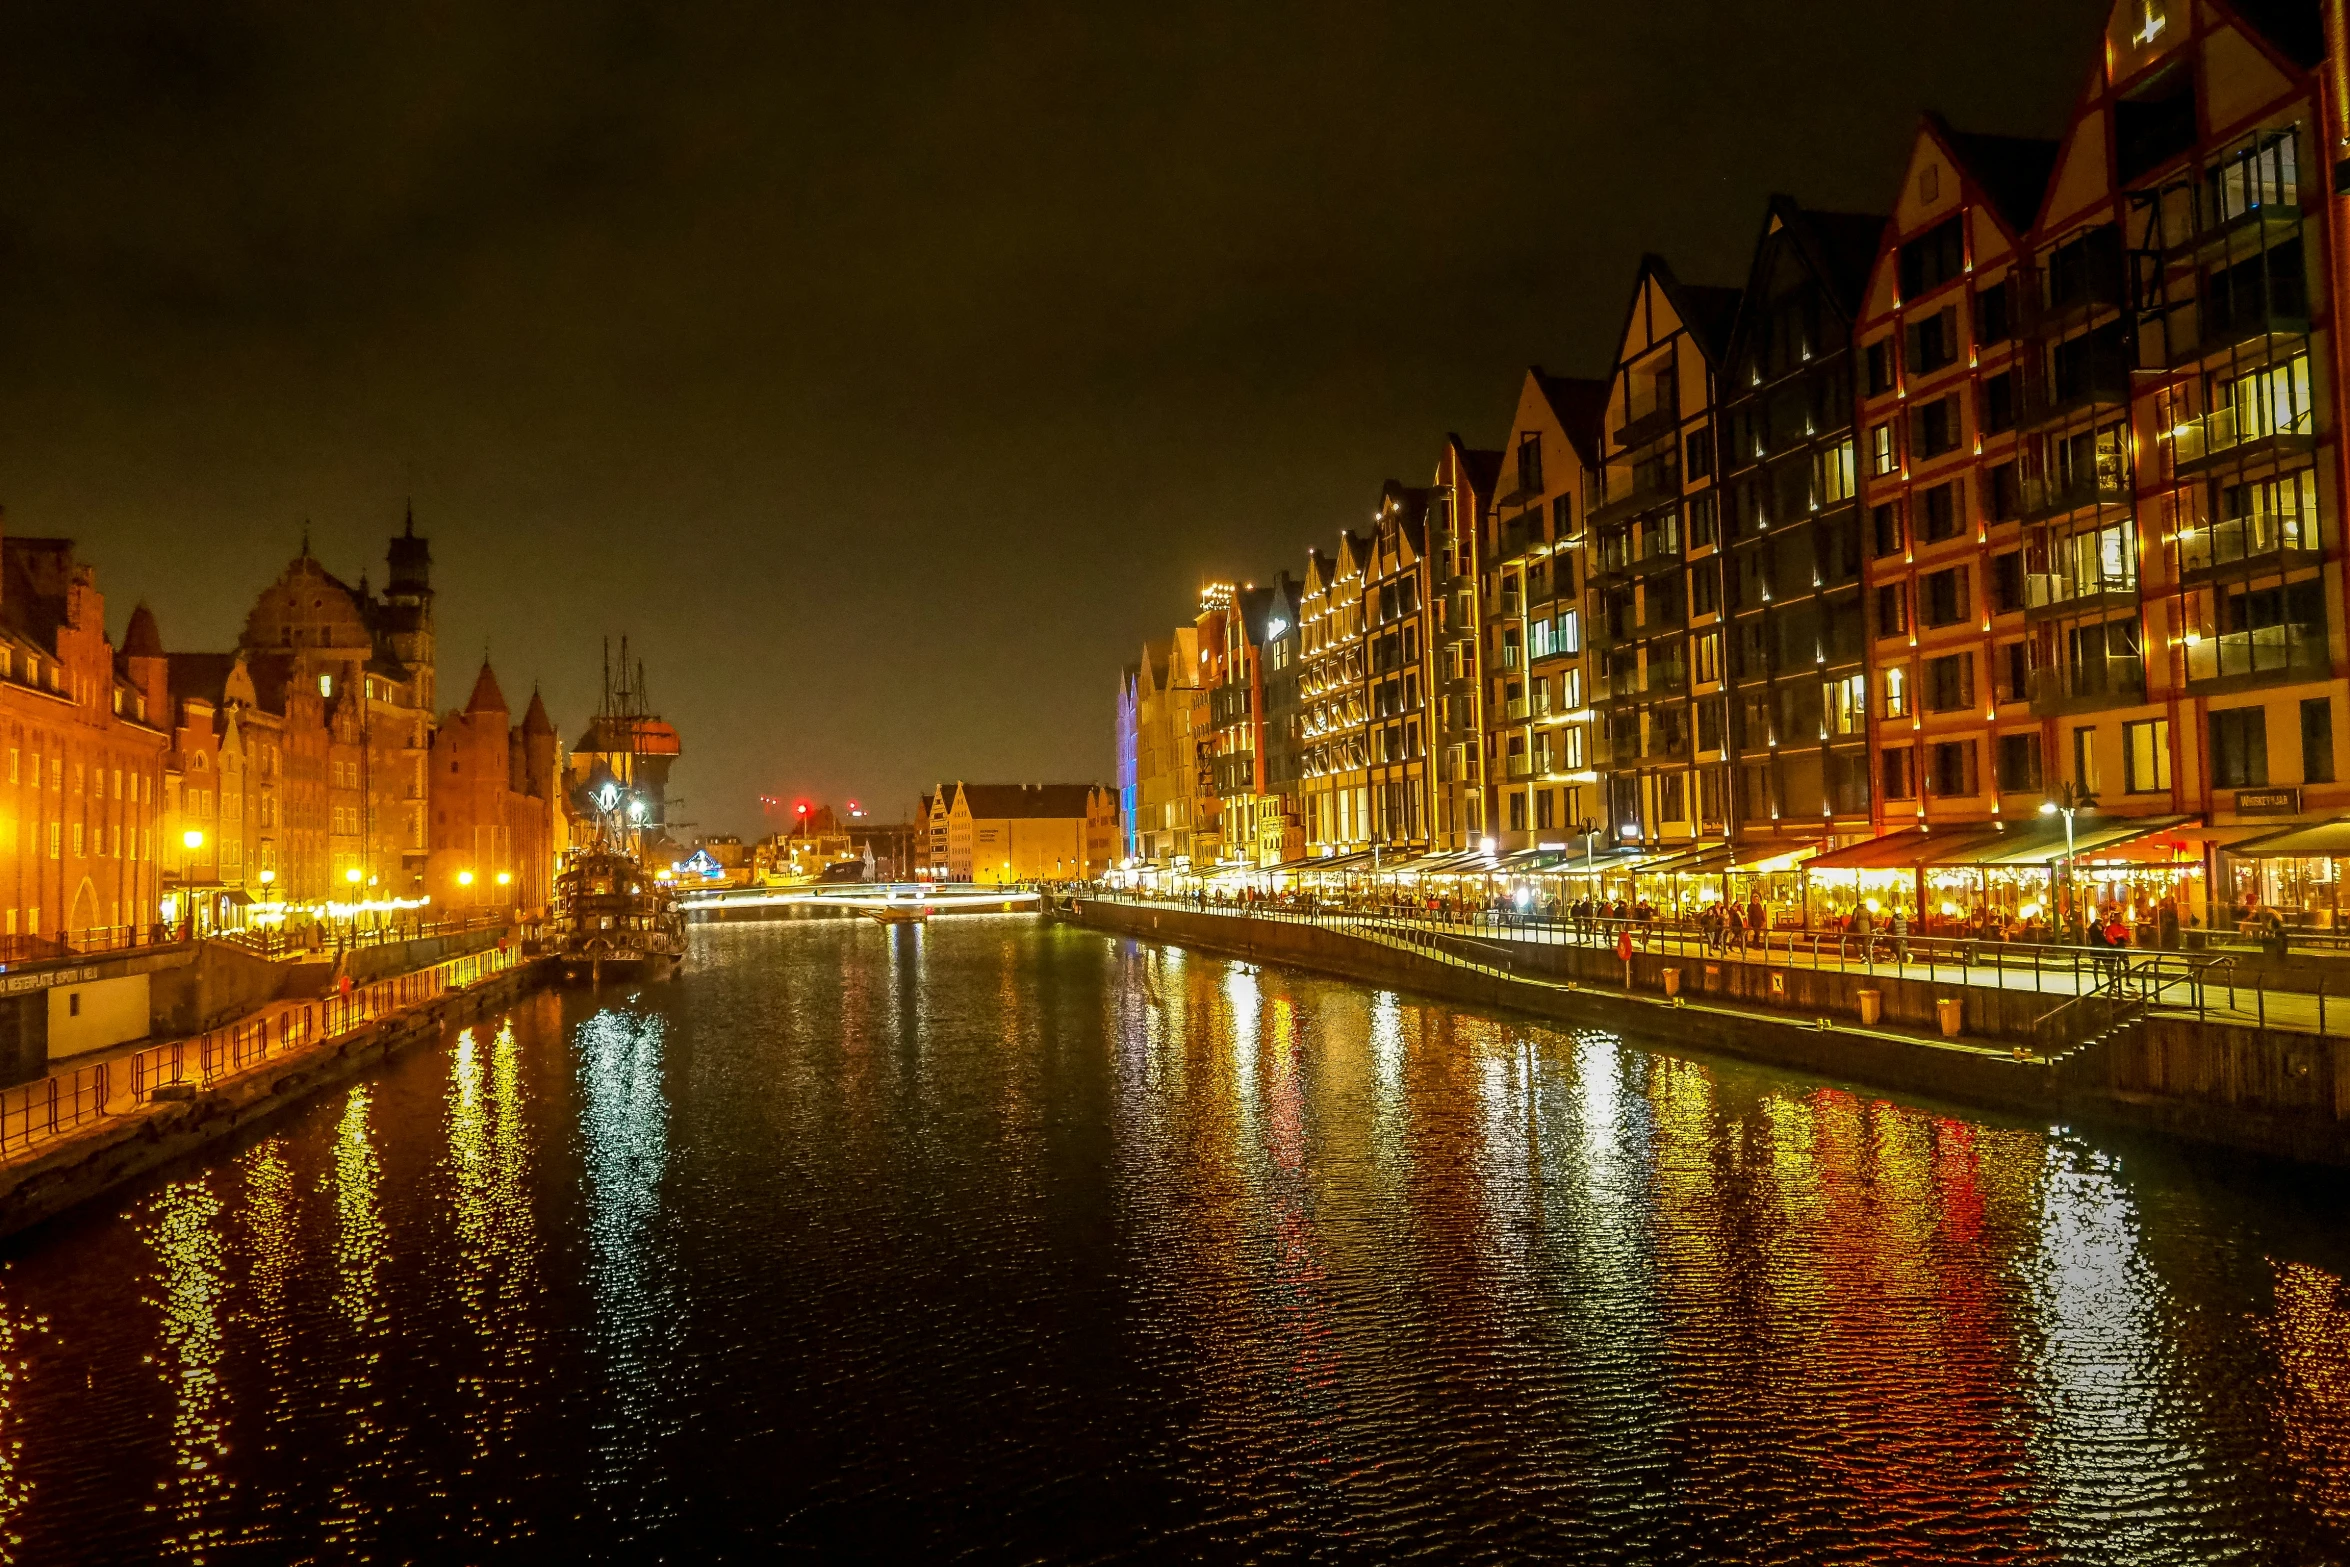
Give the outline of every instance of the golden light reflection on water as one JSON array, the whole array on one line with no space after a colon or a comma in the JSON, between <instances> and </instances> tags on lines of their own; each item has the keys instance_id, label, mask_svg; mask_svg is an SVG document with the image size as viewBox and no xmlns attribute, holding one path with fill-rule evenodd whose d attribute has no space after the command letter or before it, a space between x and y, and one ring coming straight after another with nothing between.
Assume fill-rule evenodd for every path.
<instances>
[{"instance_id":1,"label":"golden light reflection on water","mask_svg":"<svg viewBox=\"0 0 2350 1567\"><path fill-rule=\"evenodd\" d=\"M283 1136L271 1136L254 1145L240 1160L244 1272L241 1309L235 1314L238 1341L255 1360L261 1381L257 1396L247 1399L250 1415L243 1422L243 1442L272 1463L285 1451L284 1435L295 1406L295 1382L292 1284L305 1259L293 1169ZM258 1511L274 1526L285 1510L285 1493L281 1485L265 1484L259 1488Z\"/></svg>"},{"instance_id":2,"label":"golden light reflection on water","mask_svg":"<svg viewBox=\"0 0 2350 1567\"><path fill-rule=\"evenodd\" d=\"M372 1085L363 1083L350 1089L333 1140L329 1176L335 1220L333 1306L350 1338L341 1358L339 1385L344 1448L321 1527L328 1542L349 1547L371 1535L376 1522L363 1498L366 1482L382 1471L387 1459L381 1415L383 1400L376 1386L387 1323L379 1280L387 1259L386 1229L381 1208L381 1164L371 1136Z\"/></svg>"},{"instance_id":3,"label":"golden light reflection on water","mask_svg":"<svg viewBox=\"0 0 2350 1567\"><path fill-rule=\"evenodd\" d=\"M168 1554L200 1560L228 1538L215 1517L228 1498L225 1391L221 1379L228 1272L220 1226L224 1207L207 1180L173 1182L152 1200L144 1228L162 1295L150 1302L160 1310L157 1363L169 1385L173 1400L169 1462L155 1505L165 1518L162 1542Z\"/></svg>"},{"instance_id":4,"label":"golden light reflection on water","mask_svg":"<svg viewBox=\"0 0 2350 1567\"><path fill-rule=\"evenodd\" d=\"M615 1514L649 1527L667 1516L668 1505L642 1471L666 1430L656 1415L667 1354L680 1330L669 1265L659 1250L656 1229L669 1159L668 1104L663 1085L665 1018L607 1007L580 1024L575 1039L587 1204L588 1277L593 1299L593 1342L606 1378L610 1408L592 1439L592 1484Z\"/></svg>"},{"instance_id":5,"label":"golden light reflection on water","mask_svg":"<svg viewBox=\"0 0 2350 1567\"><path fill-rule=\"evenodd\" d=\"M2284 1392L2279 1411L2283 1450L2293 1467L2302 1501L2316 1513L2339 1526L2350 1521L2350 1292L2340 1277L2304 1262L2290 1261L2275 1264L2273 1342L2283 1374Z\"/></svg>"}]
</instances>

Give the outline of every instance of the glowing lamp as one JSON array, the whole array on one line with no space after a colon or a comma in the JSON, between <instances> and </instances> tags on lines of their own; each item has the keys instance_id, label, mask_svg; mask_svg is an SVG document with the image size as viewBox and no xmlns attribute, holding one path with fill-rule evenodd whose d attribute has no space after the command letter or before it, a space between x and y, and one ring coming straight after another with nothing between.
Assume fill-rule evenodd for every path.
<instances>
[{"instance_id":1,"label":"glowing lamp","mask_svg":"<svg viewBox=\"0 0 2350 1567\"><path fill-rule=\"evenodd\" d=\"M362 871L355 866L345 871L345 879L348 884L358 885L362 879Z\"/></svg>"},{"instance_id":2,"label":"glowing lamp","mask_svg":"<svg viewBox=\"0 0 2350 1567\"><path fill-rule=\"evenodd\" d=\"M184 846L190 850L200 849L204 841L204 834L198 829L189 829L183 833L182 841Z\"/></svg>"},{"instance_id":3,"label":"glowing lamp","mask_svg":"<svg viewBox=\"0 0 2350 1567\"><path fill-rule=\"evenodd\" d=\"M474 880L474 873L470 870L461 870L457 875L457 881L460 886L471 886Z\"/></svg>"},{"instance_id":4,"label":"glowing lamp","mask_svg":"<svg viewBox=\"0 0 2350 1567\"><path fill-rule=\"evenodd\" d=\"M511 873L506 871L499 871L496 876L496 883L502 886L509 884L511 881Z\"/></svg>"}]
</instances>

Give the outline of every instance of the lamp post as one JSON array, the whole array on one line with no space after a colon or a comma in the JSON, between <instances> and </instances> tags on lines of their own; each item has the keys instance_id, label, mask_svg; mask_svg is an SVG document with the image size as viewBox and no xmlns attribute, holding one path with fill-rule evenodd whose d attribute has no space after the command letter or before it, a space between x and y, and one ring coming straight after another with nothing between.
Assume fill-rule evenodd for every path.
<instances>
[{"instance_id":1,"label":"lamp post","mask_svg":"<svg viewBox=\"0 0 2350 1567\"><path fill-rule=\"evenodd\" d=\"M2040 809L2043 815L2060 815L2064 821L2066 846L2064 889L2064 913L2076 925L2079 917L2075 887L2076 815L2082 811L2093 811L2098 807L2093 795L2076 783L2068 781L2060 785L2056 796L2044 802Z\"/></svg>"}]
</instances>

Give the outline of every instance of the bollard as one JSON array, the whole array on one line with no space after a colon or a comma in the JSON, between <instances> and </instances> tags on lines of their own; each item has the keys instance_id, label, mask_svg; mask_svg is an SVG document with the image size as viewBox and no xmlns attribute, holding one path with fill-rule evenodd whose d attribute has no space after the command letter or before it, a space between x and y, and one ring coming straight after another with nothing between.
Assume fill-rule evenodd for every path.
<instances>
[{"instance_id":1,"label":"bollard","mask_svg":"<svg viewBox=\"0 0 2350 1567\"><path fill-rule=\"evenodd\" d=\"M1865 1026L1875 1026L1880 1022L1882 1014L1882 991L1874 989L1863 989L1857 992L1860 1021Z\"/></svg>"}]
</instances>

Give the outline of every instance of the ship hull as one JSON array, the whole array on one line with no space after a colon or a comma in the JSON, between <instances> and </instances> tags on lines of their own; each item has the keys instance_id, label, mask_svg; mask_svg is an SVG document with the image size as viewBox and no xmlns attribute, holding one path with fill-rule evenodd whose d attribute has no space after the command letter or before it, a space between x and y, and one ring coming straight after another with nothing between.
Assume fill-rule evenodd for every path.
<instances>
[{"instance_id":1,"label":"ship hull","mask_svg":"<svg viewBox=\"0 0 2350 1567\"><path fill-rule=\"evenodd\" d=\"M566 983L591 987L606 984L634 984L662 981L673 977L682 961L682 954L631 948L616 948L604 951L570 951L557 954L557 962Z\"/></svg>"}]
</instances>

